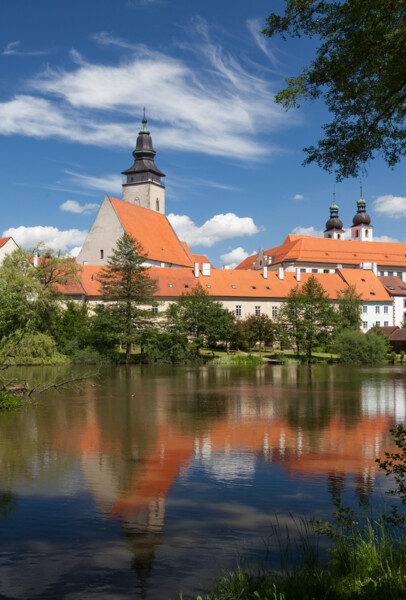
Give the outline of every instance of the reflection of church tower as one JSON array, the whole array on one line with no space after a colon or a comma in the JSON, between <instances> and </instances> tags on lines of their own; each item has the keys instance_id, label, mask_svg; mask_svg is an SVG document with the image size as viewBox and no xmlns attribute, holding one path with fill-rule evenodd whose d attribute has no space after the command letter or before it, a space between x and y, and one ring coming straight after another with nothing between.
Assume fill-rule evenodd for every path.
<instances>
[{"instance_id":1,"label":"reflection of church tower","mask_svg":"<svg viewBox=\"0 0 406 600\"><path fill-rule=\"evenodd\" d=\"M341 499L341 495L344 489L345 479L345 473L336 472L330 471L327 476L328 482L328 489L332 496L333 501L338 501Z\"/></svg>"},{"instance_id":2,"label":"reflection of church tower","mask_svg":"<svg viewBox=\"0 0 406 600\"><path fill-rule=\"evenodd\" d=\"M122 522L122 527L125 537L131 548L133 555L133 559L132 566L137 575L139 587L141 592L141 598L145 598L147 594L148 580L152 574L152 570L155 557L155 547L162 544L162 532L164 524L164 513L165 499L157 499L149 502L147 506L134 508L134 513L126 514Z\"/></svg>"},{"instance_id":3,"label":"reflection of church tower","mask_svg":"<svg viewBox=\"0 0 406 600\"><path fill-rule=\"evenodd\" d=\"M355 492L358 497L360 504L364 506L368 506L369 502L369 498L372 496L374 484L374 478L370 472L364 472L362 475L361 473L354 475L355 485Z\"/></svg>"},{"instance_id":4,"label":"reflection of church tower","mask_svg":"<svg viewBox=\"0 0 406 600\"><path fill-rule=\"evenodd\" d=\"M324 238L340 239L344 239L344 235L343 224L338 215L338 210L339 208L335 202L335 193L334 195L333 202L330 207L330 217L326 224L326 228L324 232Z\"/></svg>"},{"instance_id":5,"label":"reflection of church tower","mask_svg":"<svg viewBox=\"0 0 406 600\"><path fill-rule=\"evenodd\" d=\"M373 241L373 228L370 223L371 223L370 217L366 212L366 202L362 195L362 187L361 189L361 194L359 199L357 202L357 212L353 219L353 224L351 228L351 239L357 241Z\"/></svg>"},{"instance_id":6,"label":"reflection of church tower","mask_svg":"<svg viewBox=\"0 0 406 600\"><path fill-rule=\"evenodd\" d=\"M133 151L134 163L132 167L121 173L126 176L126 181L123 185L123 200L133 204L165 214L165 189L160 179L166 175L155 166L154 159L156 153L153 147L151 137L147 127L147 122L144 109L144 117L142 121L142 126L138 136L135 150Z\"/></svg>"}]
</instances>

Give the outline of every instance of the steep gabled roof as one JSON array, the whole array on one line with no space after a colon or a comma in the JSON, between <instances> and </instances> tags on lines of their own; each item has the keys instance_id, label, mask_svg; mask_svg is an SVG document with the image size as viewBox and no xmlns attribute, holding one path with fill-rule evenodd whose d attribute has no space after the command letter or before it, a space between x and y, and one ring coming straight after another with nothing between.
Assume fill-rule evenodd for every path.
<instances>
[{"instance_id":1,"label":"steep gabled roof","mask_svg":"<svg viewBox=\"0 0 406 600\"><path fill-rule=\"evenodd\" d=\"M378 277L374 274L372 270L354 269L339 269L338 272L349 286L355 286L357 293L360 294L363 301L375 302L380 301L392 301L388 293Z\"/></svg>"},{"instance_id":2,"label":"steep gabled roof","mask_svg":"<svg viewBox=\"0 0 406 600\"><path fill-rule=\"evenodd\" d=\"M166 216L151 210L131 204L127 202L110 197L110 200L122 225L127 233L139 241L145 250L149 259L162 262L183 266L191 266L192 262L183 246L172 227Z\"/></svg>"},{"instance_id":3,"label":"steep gabled roof","mask_svg":"<svg viewBox=\"0 0 406 600\"><path fill-rule=\"evenodd\" d=\"M6 237L4 238L0 238L0 248L10 239L11 239L10 237Z\"/></svg>"},{"instance_id":4,"label":"steep gabled roof","mask_svg":"<svg viewBox=\"0 0 406 600\"><path fill-rule=\"evenodd\" d=\"M387 265L406 266L406 243L366 242L347 240L340 240L309 236L304 236L289 234L280 246L265 251L264 255L273 257L272 264L277 264L282 262L356 264L363 262L375 262L380 265ZM252 268L252 264L257 258L258 254L244 260L236 269L243 269Z\"/></svg>"}]
</instances>

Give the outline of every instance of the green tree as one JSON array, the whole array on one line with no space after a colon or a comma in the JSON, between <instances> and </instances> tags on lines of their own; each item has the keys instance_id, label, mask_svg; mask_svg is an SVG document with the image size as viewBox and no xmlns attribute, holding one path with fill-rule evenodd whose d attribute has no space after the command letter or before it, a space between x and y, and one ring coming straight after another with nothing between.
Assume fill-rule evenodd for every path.
<instances>
[{"instance_id":1,"label":"green tree","mask_svg":"<svg viewBox=\"0 0 406 600\"><path fill-rule=\"evenodd\" d=\"M202 286L199 284L188 292L183 294L174 302L169 307L167 313L169 324L179 332L192 337L196 355L198 355L201 347L206 343L211 346L221 340L225 341L229 339L232 327L233 317L221 304L212 298Z\"/></svg>"},{"instance_id":2,"label":"green tree","mask_svg":"<svg viewBox=\"0 0 406 600\"><path fill-rule=\"evenodd\" d=\"M267 345L273 342L275 337L275 324L267 315L263 314L259 316L252 315L246 318L244 322L244 327L250 346L254 346L257 342L261 345Z\"/></svg>"},{"instance_id":3,"label":"green tree","mask_svg":"<svg viewBox=\"0 0 406 600\"><path fill-rule=\"evenodd\" d=\"M149 324L151 313L146 307L154 302L153 295L157 289L156 280L152 279L149 272L149 268L144 265L146 255L142 246L138 241L124 233L118 241L112 255L107 261L107 265L101 272L98 277L103 292L102 297L104 301L109 303L105 310L108 315L112 329L117 333L117 338L122 340L126 345L126 359L131 360L133 344L137 337L139 330Z\"/></svg>"},{"instance_id":4,"label":"green tree","mask_svg":"<svg viewBox=\"0 0 406 600\"><path fill-rule=\"evenodd\" d=\"M337 315L323 289L314 276L310 276L300 289L296 286L288 295L285 303L279 311L278 322L282 337L287 335L296 346L298 358L300 355L300 350L304 350L308 362L311 362L313 349L317 345L325 345L330 342L337 322Z\"/></svg>"},{"instance_id":5,"label":"green tree","mask_svg":"<svg viewBox=\"0 0 406 600\"><path fill-rule=\"evenodd\" d=\"M287 78L287 87L275 97L286 109L299 106L301 99L323 99L332 115L332 121L323 126L324 136L316 145L304 149L307 154L304 164L315 162L329 172L335 171L338 180L351 176L356 176L365 163L379 153L389 166L394 166L406 152L406 80L405 76L406 52L406 3L402 0L285 0L285 10L283 15L271 13L267 20L267 27L261 32L270 37L280 33L282 39L307 37L318 41L314 60L298 75Z\"/></svg>"},{"instance_id":6,"label":"green tree","mask_svg":"<svg viewBox=\"0 0 406 600\"><path fill-rule=\"evenodd\" d=\"M377 333L372 329L365 334L358 330L345 330L340 332L334 340L335 350L340 355L340 362L346 364L379 364L384 362L386 358L388 349L386 340L384 335Z\"/></svg>"},{"instance_id":7,"label":"green tree","mask_svg":"<svg viewBox=\"0 0 406 600\"><path fill-rule=\"evenodd\" d=\"M344 291L339 293L337 301L338 322L340 330L353 329L360 329L361 325L361 308L362 304L361 295L356 292L355 286L348 286Z\"/></svg>"}]
</instances>

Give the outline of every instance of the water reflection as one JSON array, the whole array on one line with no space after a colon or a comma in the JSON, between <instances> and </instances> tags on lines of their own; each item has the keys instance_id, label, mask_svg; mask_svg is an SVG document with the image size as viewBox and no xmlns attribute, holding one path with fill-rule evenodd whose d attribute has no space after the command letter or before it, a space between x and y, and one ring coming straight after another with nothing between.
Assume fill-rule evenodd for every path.
<instances>
[{"instance_id":1,"label":"water reflection","mask_svg":"<svg viewBox=\"0 0 406 600\"><path fill-rule=\"evenodd\" d=\"M212 547L224 548L224 530L212 524L217 502L217 517L226 510L249 514L253 507L266 513L269 499L280 513L304 513L310 506L323 508L323 494L335 500L343 496L349 481L360 503L365 505L374 492L376 468L375 457L381 456L392 444L388 428L405 417L406 389L404 371L395 368L377 371L322 366L313 368L276 366L271 368L144 368L133 367L104 369L95 387L86 387L78 392L65 392L56 397L50 394L38 407L0 417L0 487L5 491L0 497L0 515L18 517L17 494L55 499L56 511L62 507L58 497L80 499L80 510L92 511L89 502L82 499L84 489L89 494L98 518L114 531L117 525L132 555L131 566L136 574L141 597L164 597L147 585L151 579L163 577L177 585L182 566L201 545L201 539L192 537L204 534ZM174 551L172 529L185 536ZM249 528L241 517L238 522L244 534ZM300 501L300 491L305 489L309 499ZM172 564L173 576L164 569L164 564ZM176 497L182 500L182 510L176 508ZM173 566L174 554L179 562Z\"/></svg>"}]
</instances>

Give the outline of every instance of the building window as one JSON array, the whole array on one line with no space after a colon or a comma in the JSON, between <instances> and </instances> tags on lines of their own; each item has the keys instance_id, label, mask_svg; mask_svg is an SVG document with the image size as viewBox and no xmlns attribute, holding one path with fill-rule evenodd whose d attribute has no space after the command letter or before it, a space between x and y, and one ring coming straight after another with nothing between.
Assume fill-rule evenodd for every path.
<instances>
[{"instance_id":1,"label":"building window","mask_svg":"<svg viewBox=\"0 0 406 600\"><path fill-rule=\"evenodd\" d=\"M379 276L384 276L384 271L379 271Z\"/></svg>"},{"instance_id":2,"label":"building window","mask_svg":"<svg viewBox=\"0 0 406 600\"><path fill-rule=\"evenodd\" d=\"M301 268L300 271L301 273L305 273L306 272L306 268Z\"/></svg>"},{"instance_id":3,"label":"building window","mask_svg":"<svg viewBox=\"0 0 406 600\"><path fill-rule=\"evenodd\" d=\"M375 310L376 314L380 313L380 306L377 305L375 308Z\"/></svg>"},{"instance_id":4,"label":"building window","mask_svg":"<svg viewBox=\"0 0 406 600\"><path fill-rule=\"evenodd\" d=\"M388 321L385 321L384 324L385 327L388 327L389 324Z\"/></svg>"},{"instance_id":5,"label":"building window","mask_svg":"<svg viewBox=\"0 0 406 600\"><path fill-rule=\"evenodd\" d=\"M380 326L380 321L376 321L376 325L379 326Z\"/></svg>"},{"instance_id":6,"label":"building window","mask_svg":"<svg viewBox=\"0 0 406 600\"><path fill-rule=\"evenodd\" d=\"M365 233L365 237L369 237L369 230L366 230Z\"/></svg>"},{"instance_id":7,"label":"building window","mask_svg":"<svg viewBox=\"0 0 406 600\"><path fill-rule=\"evenodd\" d=\"M341 235L339 234L337 234L337 239L341 239Z\"/></svg>"},{"instance_id":8,"label":"building window","mask_svg":"<svg viewBox=\"0 0 406 600\"><path fill-rule=\"evenodd\" d=\"M384 306L384 313L387 314L388 314L389 310L389 307L388 306Z\"/></svg>"},{"instance_id":9,"label":"building window","mask_svg":"<svg viewBox=\"0 0 406 600\"><path fill-rule=\"evenodd\" d=\"M318 269L312 268L311 271L313 273L318 273Z\"/></svg>"},{"instance_id":10,"label":"building window","mask_svg":"<svg viewBox=\"0 0 406 600\"><path fill-rule=\"evenodd\" d=\"M367 305L363 305L363 310L362 308L363 312L363 313L367 313Z\"/></svg>"},{"instance_id":11,"label":"building window","mask_svg":"<svg viewBox=\"0 0 406 600\"><path fill-rule=\"evenodd\" d=\"M357 229L355 232L355 237L359 237L359 232Z\"/></svg>"},{"instance_id":12,"label":"building window","mask_svg":"<svg viewBox=\"0 0 406 600\"><path fill-rule=\"evenodd\" d=\"M402 272L398 272L396 273L397 277L398 277L402 279Z\"/></svg>"},{"instance_id":13,"label":"building window","mask_svg":"<svg viewBox=\"0 0 406 600\"><path fill-rule=\"evenodd\" d=\"M158 313L158 306L151 306L151 312L154 313Z\"/></svg>"},{"instance_id":14,"label":"building window","mask_svg":"<svg viewBox=\"0 0 406 600\"><path fill-rule=\"evenodd\" d=\"M159 201L160 200L156 199L156 211L159 212Z\"/></svg>"},{"instance_id":15,"label":"building window","mask_svg":"<svg viewBox=\"0 0 406 600\"><path fill-rule=\"evenodd\" d=\"M104 251L102 248L100 251L100 259L103 259L104 257Z\"/></svg>"},{"instance_id":16,"label":"building window","mask_svg":"<svg viewBox=\"0 0 406 600\"><path fill-rule=\"evenodd\" d=\"M235 315L238 317L242 315L242 309L241 305L236 305L235 310Z\"/></svg>"},{"instance_id":17,"label":"building window","mask_svg":"<svg viewBox=\"0 0 406 600\"><path fill-rule=\"evenodd\" d=\"M259 306L255 306L255 316L259 317L261 314L261 307Z\"/></svg>"},{"instance_id":18,"label":"building window","mask_svg":"<svg viewBox=\"0 0 406 600\"><path fill-rule=\"evenodd\" d=\"M363 329L367 329L368 327L368 323L367 321L363 321Z\"/></svg>"},{"instance_id":19,"label":"building window","mask_svg":"<svg viewBox=\"0 0 406 600\"><path fill-rule=\"evenodd\" d=\"M406 298L404 301L404 308L406 308Z\"/></svg>"},{"instance_id":20,"label":"building window","mask_svg":"<svg viewBox=\"0 0 406 600\"><path fill-rule=\"evenodd\" d=\"M393 272L392 271L388 271L388 276L393 276Z\"/></svg>"},{"instance_id":21,"label":"building window","mask_svg":"<svg viewBox=\"0 0 406 600\"><path fill-rule=\"evenodd\" d=\"M272 317L277 317L278 313L278 307L276 306L272 306Z\"/></svg>"},{"instance_id":22,"label":"building window","mask_svg":"<svg viewBox=\"0 0 406 600\"><path fill-rule=\"evenodd\" d=\"M323 273L329 273L329 269L325 269L324 268Z\"/></svg>"}]
</instances>

